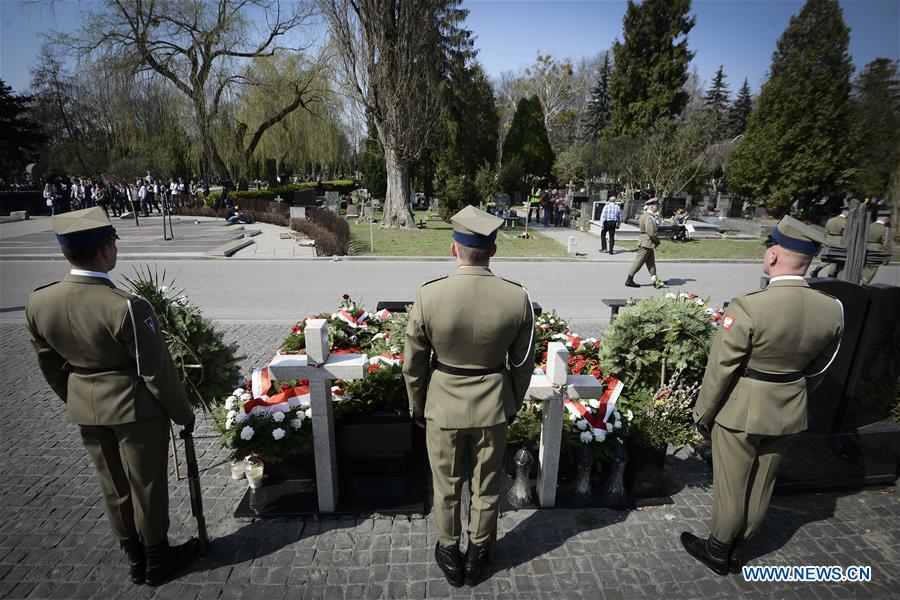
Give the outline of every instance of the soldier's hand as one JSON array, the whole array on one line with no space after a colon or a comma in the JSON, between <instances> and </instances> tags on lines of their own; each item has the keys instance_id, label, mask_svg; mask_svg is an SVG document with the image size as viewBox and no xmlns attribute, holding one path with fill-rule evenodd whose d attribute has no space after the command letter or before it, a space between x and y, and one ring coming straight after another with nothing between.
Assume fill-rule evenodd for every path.
<instances>
[{"instance_id":1,"label":"soldier's hand","mask_svg":"<svg viewBox=\"0 0 900 600\"><path fill-rule=\"evenodd\" d=\"M413 417L413 420L417 426L424 430L426 427L426 419L423 417Z\"/></svg>"},{"instance_id":2,"label":"soldier's hand","mask_svg":"<svg viewBox=\"0 0 900 600\"><path fill-rule=\"evenodd\" d=\"M516 419L516 416L518 415L513 415L509 417L508 416L507 422L508 420L508 426L511 426Z\"/></svg>"},{"instance_id":3,"label":"soldier's hand","mask_svg":"<svg viewBox=\"0 0 900 600\"><path fill-rule=\"evenodd\" d=\"M190 421L183 426L182 434L189 435L193 433L195 427L196 419L195 415L192 414Z\"/></svg>"},{"instance_id":4,"label":"soldier's hand","mask_svg":"<svg viewBox=\"0 0 900 600\"><path fill-rule=\"evenodd\" d=\"M695 423L695 428L700 435L707 441L711 440L711 431L710 426L700 422Z\"/></svg>"}]
</instances>

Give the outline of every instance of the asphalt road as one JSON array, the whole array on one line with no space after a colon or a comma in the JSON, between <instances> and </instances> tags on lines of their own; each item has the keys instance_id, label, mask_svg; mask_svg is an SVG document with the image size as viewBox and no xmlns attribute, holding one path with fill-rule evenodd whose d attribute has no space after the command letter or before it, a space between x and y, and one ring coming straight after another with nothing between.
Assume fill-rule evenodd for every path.
<instances>
[{"instance_id":1,"label":"asphalt road","mask_svg":"<svg viewBox=\"0 0 900 600\"><path fill-rule=\"evenodd\" d=\"M184 289L191 301L201 307L207 317L220 321L253 322L288 322L318 311L333 310L345 292L372 309L379 300L413 300L418 286L424 282L451 272L455 265L449 260L443 261L340 260L335 262L287 260L247 261L211 260L162 260L150 263L121 261L111 275L118 282L124 276L134 276L135 268L147 265L175 281L174 287ZM649 285L649 277L644 270L636 278L643 286L639 289L625 288L624 283L629 263L604 263L495 261L492 269L495 274L523 283L529 290L532 298L547 310L553 309L576 322L608 322L609 309L600 302L605 298L643 298L659 293ZM718 305L736 295L759 289L761 266L749 263L659 263L659 275L668 280L672 291L682 290L697 293ZM68 270L65 261L3 260L0 264L0 321L22 322L27 295L35 288L62 278ZM900 283L900 266L880 269L876 281Z\"/></svg>"}]
</instances>

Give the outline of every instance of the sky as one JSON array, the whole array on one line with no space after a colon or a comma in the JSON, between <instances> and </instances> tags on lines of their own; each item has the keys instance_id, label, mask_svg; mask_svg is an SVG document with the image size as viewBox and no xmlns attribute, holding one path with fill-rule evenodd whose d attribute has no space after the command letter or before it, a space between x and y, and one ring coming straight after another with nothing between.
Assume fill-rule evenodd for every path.
<instances>
[{"instance_id":1,"label":"sky","mask_svg":"<svg viewBox=\"0 0 900 600\"><path fill-rule=\"evenodd\" d=\"M616 38L620 38L626 2L617 0L465 0L463 6L470 11L465 26L475 33L478 58L490 76L496 78L505 71L517 71L533 63L538 52L551 54L558 59L570 58L575 62L609 49ZM696 16L696 25L689 34L689 46L695 53L692 65L705 85L722 64L731 90L736 90L746 77L754 92L758 92L765 78L777 40L804 3L800 0L693 0L692 14ZM26 92L30 81L29 69L38 55L43 34L54 30L67 31L80 27L82 10L98 5L97 0L0 0L0 77L18 93ZM846 25L851 28L850 53L858 70L877 57L900 60L900 0L841 0Z\"/></svg>"}]
</instances>

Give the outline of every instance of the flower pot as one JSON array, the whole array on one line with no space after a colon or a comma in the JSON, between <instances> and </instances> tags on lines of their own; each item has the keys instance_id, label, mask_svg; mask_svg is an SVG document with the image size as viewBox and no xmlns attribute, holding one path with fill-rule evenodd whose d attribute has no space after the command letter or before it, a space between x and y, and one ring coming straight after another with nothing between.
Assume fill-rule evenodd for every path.
<instances>
[{"instance_id":1,"label":"flower pot","mask_svg":"<svg viewBox=\"0 0 900 600\"><path fill-rule=\"evenodd\" d=\"M656 448L646 446L637 434L628 438L626 445L629 457L625 472L625 480L626 488L633 497L639 498L658 497L664 495L664 466L667 452L667 448Z\"/></svg>"}]
</instances>

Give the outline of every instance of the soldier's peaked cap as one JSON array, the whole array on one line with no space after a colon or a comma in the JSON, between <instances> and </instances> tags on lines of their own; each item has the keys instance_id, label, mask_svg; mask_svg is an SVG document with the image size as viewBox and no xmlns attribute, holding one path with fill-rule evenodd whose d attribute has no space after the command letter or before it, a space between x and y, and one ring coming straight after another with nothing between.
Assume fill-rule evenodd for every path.
<instances>
[{"instance_id":1,"label":"soldier's peaked cap","mask_svg":"<svg viewBox=\"0 0 900 600\"><path fill-rule=\"evenodd\" d=\"M779 245L789 250L800 253L814 255L819 251L825 237L820 231L789 216L785 216L772 231L766 241L767 245Z\"/></svg>"},{"instance_id":2,"label":"soldier's peaked cap","mask_svg":"<svg viewBox=\"0 0 900 600\"><path fill-rule=\"evenodd\" d=\"M654 197L644 202L643 206L658 205L659 205L659 201L658 198Z\"/></svg>"},{"instance_id":3,"label":"soldier's peaked cap","mask_svg":"<svg viewBox=\"0 0 900 600\"><path fill-rule=\"evenodd\" d=\"M77 247L96 246L101 244L110 237L118 238L115 229L101 207L93 207L86 209L74 211L53 216L51 222L59 244L64 247Z\"/></svg>"},{"instance_id":4,"label":"soldier's peaked cap","mask_svg":"<svg viewBox=\"0 0 900 600\"><path fill-rule=\"evenodd\" d=\"M487 247L495 241L498 228L503 224L503 219L490 214L473 206L467 206L451 217L451 221L453 229L452 237L454 241L465 246L478 247Z\"/></svg>"},{"instance_id":5,"label":"soldier's peaked cap","mask_svg":"<svg viewBox=\"0 0 900 600\"><path fill-rule=\"evenodd\" d=\"M893 215L891 209L887 208L882 208L884 209L879 209L877 212L877 216L881 217L882 216L889 216Z\"/></svg>"}]
</instances>

